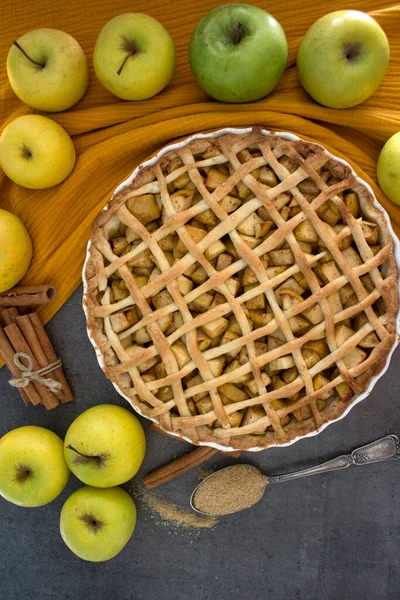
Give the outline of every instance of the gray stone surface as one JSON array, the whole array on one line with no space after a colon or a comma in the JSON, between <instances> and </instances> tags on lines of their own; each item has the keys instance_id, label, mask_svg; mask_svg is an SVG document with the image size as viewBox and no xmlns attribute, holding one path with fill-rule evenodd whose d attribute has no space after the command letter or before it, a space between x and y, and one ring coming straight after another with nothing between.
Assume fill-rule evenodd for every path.
<instances>
[{"instance_id":1,"label":"gray stone surface","mask_svg":"<svg viewBox=\"0 0 400 600\"><path fill-rule=\"evenodd\" d=\"M45 507L34 509L18 508L0 498L0 597L4 600L175 600L265 600L270 598L276 600L397 600L400 596L400 551L399 462L367 466L271 487L257 506L238 515L221 519L216 529L187 532L172 526L161 526L138 499L138 523L133 537L120 555L106 563L87 563L76 558L63 543L58 532L60 509L67 496L81 485L73 476L60 497ZM101 373L86 334L79 289L48 326L48 331L64 363L66 373L75 393L75 401L49 412L40 407L25 407L15 390L7 385L7 370L0 369L1 435L18 426L33 424L48 427L63 436L72 420L85 409L100 403L126 404ZM241 462L249 462L272 474L293 470L333 457L389 433L400 433L399 389L400 385L400 355L396 352L389 370L368 399L359 405L342 421L329 427L320 435L286 448L242 455ZM190 446L148 430L149 424L144 422L148 437L148 451L139 476L189 450ZM189 496L198 480L198 472L191 472L158 489L157 495L186 508ZM219 456L206 465L211 467L232 464L232 459Z\"/></svg>"}]
</instances>

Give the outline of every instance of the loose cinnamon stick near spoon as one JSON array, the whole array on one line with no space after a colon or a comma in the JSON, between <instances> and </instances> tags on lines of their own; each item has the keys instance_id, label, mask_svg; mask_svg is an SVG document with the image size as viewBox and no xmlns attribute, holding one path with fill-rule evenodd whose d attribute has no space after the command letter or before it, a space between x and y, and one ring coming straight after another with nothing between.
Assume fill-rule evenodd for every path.
<instances>
[{"instance_id":1,"label":"loose cinnamon stick near spoon","mask_svg":"<svg viewBox=\"0 0 400 600\"><path fill-rule=\"evenodd\" d=\"M213 448L205 447L201 446L166 465L156 470L144 477L143 481L146 487L150 489L167 482L201 464L213 456L218 451Z\"/></svg>"},{"instance_id":2,"label":"loose cinnamon stick near spoon","mask_svg":"<svg viewBox=\"0 0 400 600\"><path fill-rule=\"evenodd\" d=\"M208 460L217 453L225 454L237 459L241 453L240 451L230 452L224 452L205 446L200 446L189 452L185 455L158 469L145 476L143 480L146 487L150 489L167 482L203 463ZM152 429L173 438L177 439L176 436L172 436L165 432L160 428L153 424Z\"/></svg>"}]
</instances>

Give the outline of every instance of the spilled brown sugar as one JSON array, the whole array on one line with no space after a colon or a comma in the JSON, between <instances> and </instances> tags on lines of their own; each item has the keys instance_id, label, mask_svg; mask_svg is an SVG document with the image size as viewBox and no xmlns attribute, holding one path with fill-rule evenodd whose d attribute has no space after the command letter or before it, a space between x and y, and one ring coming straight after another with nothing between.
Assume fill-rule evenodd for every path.
<instances>
[{"instance_id":1,"label":"spilled brown sugar","mask_svg":"<svg viewBox=\"0 0 400 600\"><path fill-rule=\"evenodd\" d=\"M161 499L153 494L148 494L146 500L149 508L156 512L163 519L168 523L173 523L181 527L201 529L206 528L212 528L216 523L216 517L205 516L203 517L191 512L185 511L179 508L175 505Z\"/></svg>"},{"instance_id":2,"label":"spilled brown sugar","mask_svg":"<svg viewBox=\"0 0 400 600\"><path fill-rule=\"evenodd\" d=\"M201 516L193 512L186 511L152 493L149 493L147 489L142 486L138 486L136 482L135 486L131 491L135 497L139 497L146 509L159 517L157 524L167 526L174 525L183 529L197 529L197 530L214 527L218 520L212 516Z\"/></svg>"},{"instance_id":3,"label":"spilled brown sugar","mask_svg":"<svg viewBox=\"0 0 400 600\"><path fill-rule=\"evenodd\" d=\"M256 467L249 465L234 465L234 466L218 471L208 479L203 482L195 494L193 503L198 510L209 515L221 516L241 511L252 506L258 502L263 495L265 487L268 482L268 478L261 473Z\"/></svg>"}]
</instances>

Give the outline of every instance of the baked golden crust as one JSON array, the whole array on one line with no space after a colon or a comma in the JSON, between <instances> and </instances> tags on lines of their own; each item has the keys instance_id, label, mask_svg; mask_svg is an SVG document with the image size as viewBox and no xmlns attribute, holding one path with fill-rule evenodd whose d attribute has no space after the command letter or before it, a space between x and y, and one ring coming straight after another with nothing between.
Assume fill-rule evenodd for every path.
<instances>
[{"instance_id":1,"label":"baked golden crust","mask_svg":"<svg viewBox=\"0 0 400 600\"><path fill-rule=\"evenodd\" d=\"M374 206L374 198L348 165L331 157L318 144L255 133L195 139L165 154L148 166L139 169L131 185L118 192L95 221L85 269L86 291L84 299L89 333L103 361L105 374L130 398L132 405L167 431L185 436L194 443L216 443L239 449L264 448L306 435L340 416L382 368L395 341L395 319L398 308L397 270L392 241L383 213ZM203 269L202 281L191 282L194 264ZM231 257L219 271L217 263L218 252ZM208 329L216 323L225 327L220 335ZM166 240L174 239L174 256L166 249ZM188 188L180 192L176 182L184 180ZM161 292L169 302L154 303ZM227 197L236 207L226 212ZM118 300L113 292L121 288L125 291ZM309 317L312 309L322 315L317 319ZM211 184L210 171L221 175ZM256 283L244 284L249 273ZM141 216L149 202L150 215ZM207 298L209 309L198 304ZM170 322L178 314L175 330ZM272 256L274 268L267 269Z\"/></svg>"}]
</instances>

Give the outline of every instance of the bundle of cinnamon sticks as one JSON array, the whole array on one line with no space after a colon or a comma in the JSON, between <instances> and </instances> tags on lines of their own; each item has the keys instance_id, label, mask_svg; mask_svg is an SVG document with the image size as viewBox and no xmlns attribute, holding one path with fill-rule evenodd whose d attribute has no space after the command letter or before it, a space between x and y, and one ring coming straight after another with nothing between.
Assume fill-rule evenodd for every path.
<instances>
[{"instance_id":1,"label":"bundle of cinnamon sticks","mask_svg":"<svg viewBox=\"0 0 400 600\"><path fill-rule=\"evenodd\" d=\"M24 287L14 288L4 294L0 294L0 353L14 378L10 383L17 387L25 404L31 403L35 405L42 404L49 410L59 405L59 401L64 403L72 400L72 393L61 367L61 362L58 358L37 313L28 307L48 302L56 295L53 286L38 286L36 287Z\"/></svg>"}]
</instances>

